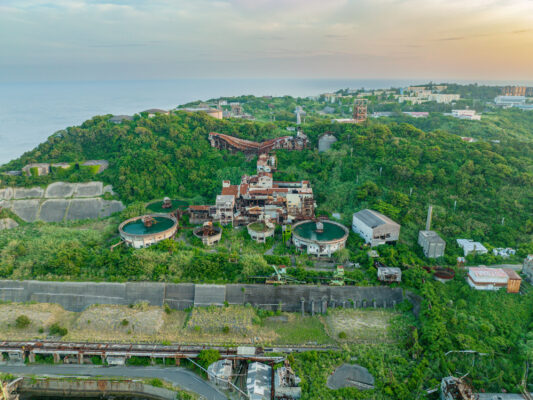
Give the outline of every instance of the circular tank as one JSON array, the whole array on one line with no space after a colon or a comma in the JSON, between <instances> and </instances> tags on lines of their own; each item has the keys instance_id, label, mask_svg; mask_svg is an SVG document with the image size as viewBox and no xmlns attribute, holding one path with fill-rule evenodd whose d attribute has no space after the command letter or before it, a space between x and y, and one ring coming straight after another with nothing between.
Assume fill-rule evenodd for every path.
<instances>
[{"instance_id":1,"label":"circular tank","mask_svg":"<svg viewBox=\"0 0 533 400\"><path fill-rule=\"evenodd\" d=\"M319 256L330 256L336 251L344 248L349 232L347 228L341 224L333 221L325 220L320 222L310 221L303 221L294 225L292 229L293 235L292 239L295 246L301 250L307 251L307 253Z\"/></svg>"},{"instance_id":2,"label":"circular tank","mask_svg":"<svg viewBox=\"0 0 533 400\"><path fill-rule=\"evenodd\" d=\"M127 245L136 248L144 248L163 240L171 238L176 233L178 225L176 218L160 213L162 214L152 214L135 217L122 222L119 226L119 232L121 237Z\"/></svg>"},{"instance_id":3,"label":"circular tank","mask_svg":"<svg viewBox=\"0 0 533 400\"><path fill-rule=\"evenodd\" d=\"M267 238L273 237L275 230L275 226L269 223L268 225L263 222L254 222L247 225L247 230L252 239L260 243L265 243Z\"/></svg>"},{"instance_id":4,"label":"circular tank","mask_svg":"<svg viewBox=\"0 0 533 400\"><path fill-rule=\"evenodd\" d=\"M198 227L193 230L193 234L198 238L202 240L203 244L210 246L215 244L219 242L221 238L222 228L215 226L210 222L205 222L202 226Z\"/></svg>"},{"instance_id":5,"label":"circular tank","mask_svg":"<svg viewBox=\"0 0 533 400\"><path fill-rule=\"evenodd\" d=\"M179 209L183 210L187 208L189 204L186 201L178 199L172 199L164 198L166 199L152 201L145 206L150 212L157 213L171 213ZM169 199L168 200L171 206L167 208L165 205L165 200Z\"/></svg>"},{"instance_id":6,"label":"circular tank","mask_svg":"<svg viewBox=\"0 0 533 400\"><path fill-rule=\"evenodd\" d=\"M439 281L444 283L449 281L453 279L455 275L455 271L453 269L445 267L435 267L434 270L434 278Z\"/></svg>"}]
</instances>

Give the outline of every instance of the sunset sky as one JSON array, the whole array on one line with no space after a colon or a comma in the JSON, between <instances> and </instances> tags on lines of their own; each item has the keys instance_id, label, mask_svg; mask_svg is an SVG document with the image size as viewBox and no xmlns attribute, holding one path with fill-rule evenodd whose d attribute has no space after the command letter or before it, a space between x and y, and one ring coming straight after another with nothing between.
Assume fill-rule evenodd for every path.
<instances>
[{"instance_id":1,"label":"sunset sky","mask_svg":"<svg viewBox=\"0 0 533 400\"><path fill-rule=\"evenodd\" d=\"M161 79L194 77L341 78L469 79L480 80L533 80L533 0L176 0L99 0L0 0L0 81L12 81L122 79Z\"/></svg>"}]
</instances>

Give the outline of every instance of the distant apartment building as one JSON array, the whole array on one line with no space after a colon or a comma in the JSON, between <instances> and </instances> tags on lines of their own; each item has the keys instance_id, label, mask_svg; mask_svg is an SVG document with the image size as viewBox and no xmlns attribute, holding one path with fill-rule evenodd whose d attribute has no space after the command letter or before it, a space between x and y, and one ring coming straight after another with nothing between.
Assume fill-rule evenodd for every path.
<instances>
[{"instance_id":1,"label":"distant apartment building","mask_svg":"<svg viewBox=\"0 0 533 400\"><path fill-rule=\"evenodd\" d=\"M352 223L352 230L363 238L372 247L387 243L394 243L398 240L401 226L386 216L376 211L368 209L365 209L353 214Z\"/></svg>"},{"instance_id":2,"label":"distant apartment building","mask_svg":"<svg viewBox=\"0 0 533 400\"><path fill-rule=\"evenodd\" d=\"M427 98L423 98L414 96L401 95L397 97L398 104L399 103L409 102L414 105L415 105L424 103L428 101Z\"/></svg>"},{"instance_id":3,"label":"distant apartment building","mask_svg":"<svg viewBox=\"0 0 533 400\"><path fill-rule=\"evenodd\" d=\"M524 96L514 96L508 95L510 96L499 96L495 97L494 101L495 105L505 108L513 107L517 107L524 106L526 102L526 97Z\"/></svg>"},{"instance_id":4,"label":"distant apartment building","mask_svg":"<svg viewBox=\"0 0 533 400\"><path fill-rule=\"evenodd\" d=\"M411 111L407 111L402 113L405 115L407 115L416 118L426 118L429 116L429 112L419 112Z\"/></svg>"},{"instance_id":5,"label":"distant apartment building","mask_svg":"<svg viewBox=\"0 0 533 400\"><path fill-rule=\"evenodd\" d=\"M465 109L461 110L452 110L451 116L455 118L469 120L479 120L481 119L481 115L477 114L475 110Z\"/></svg>"},{"instance_id":6,"label":"distant apartment building","mask_svg":"<svg viewBox=\"0 0 533 400\"><path fill-rule=\"evenodd\" d=\"M529 89L524 86L504 86L501 91L501 95L506 96L526 96L527 89Z\"/></svg>"},{"instance_id":7,"label":"distant apartment building","mask_svg":"<svg viewBox=\"0 0 533 400\"><path fill-rule=\"evenodd\" d=\"M457 101L461 98L459 94L451 94L433 93L428 96L428 100L443 104L449 104L453 102Z\"/></svg>"}]
</instances>

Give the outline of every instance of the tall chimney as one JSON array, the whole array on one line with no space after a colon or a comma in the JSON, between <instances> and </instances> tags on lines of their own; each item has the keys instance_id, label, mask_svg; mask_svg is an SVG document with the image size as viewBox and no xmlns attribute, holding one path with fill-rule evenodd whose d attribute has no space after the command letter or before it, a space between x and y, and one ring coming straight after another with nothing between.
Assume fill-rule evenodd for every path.
<instances>
[{"instance_id":1,"label":"tall chimney","mask_svg":"<svg viewBox=\"0 0 533 400\"><path fill-rule=\"evenodd\" d=\"M426 231L429 231L431 227L432 211L432 206L430 205L429 204L427 217L426 224Z\"/></svg>"}]
</instances>

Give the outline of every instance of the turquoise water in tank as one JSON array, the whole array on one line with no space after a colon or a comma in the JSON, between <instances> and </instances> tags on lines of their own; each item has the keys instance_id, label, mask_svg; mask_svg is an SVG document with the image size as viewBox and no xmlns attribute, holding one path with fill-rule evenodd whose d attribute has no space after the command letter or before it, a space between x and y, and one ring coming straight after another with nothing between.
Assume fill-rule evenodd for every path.
<instances>
[{"instance_id":1,"label":"turquoise water in tank","mask_svg":"<svg viewBox=\"0 0 533 400\"><path fill-rule=\"evenodd\" d=\"M141 219L136 220L131 222L127 224L123 227L123 231L130 234L137 235L143 235L157 233L164 231L170 228L174 225L174 221L169 218L162 217L154 217L155 223L150 227L145 227Z\"/></svg>"},{"instance_id":2,"label":"turquoise water in tank","mask_svg":"<svg viewBox=\"0 0 533 400\"><path fill-rule=\"evenodd\" d=\"M346 233L341 227L323 220L323 232L321 233L316 232L316 222L310 221L294 228L293 232L302 238L321 241L329 241L339 239L343 237Z\"/></svg>"}]
</instances>

